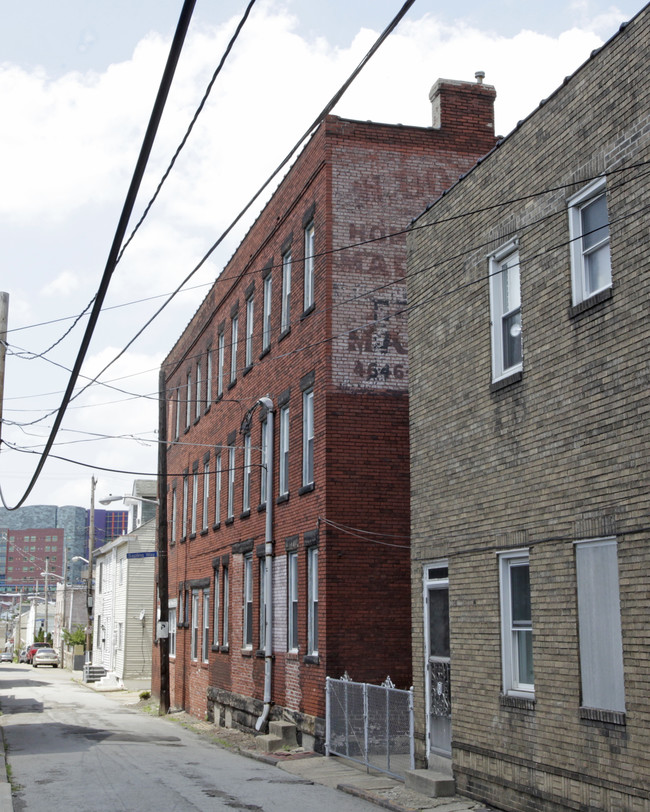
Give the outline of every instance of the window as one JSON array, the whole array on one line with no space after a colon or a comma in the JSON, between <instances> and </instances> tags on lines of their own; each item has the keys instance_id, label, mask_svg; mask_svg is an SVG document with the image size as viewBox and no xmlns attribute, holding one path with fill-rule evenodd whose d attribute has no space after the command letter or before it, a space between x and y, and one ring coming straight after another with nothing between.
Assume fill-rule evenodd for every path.
<instances>
[{"instance_id":1,"label":"window","mask_svg":"<svg viewBox=\"0 0 650 812\"><path fill-rule=\"evenodd\" d=\"M490 291L491 309L493 380L498 380L522 369L521 311L519 253L514 247L515 243L510 243L490 259Z\"/></svg>"},{"instance_id":2,"label":"window","mask_svg":"<svg viewBox=\"0 0 650 812\"><path fill-rule=\"evenodd\" d=\"M515 551L500 556L502 647L503 683L504 693L523 696L532 696L534 689L532 631L530 584L529 573L529 559L527 551Z\"/></svg>"},{"instance_id":3,"label":"window","mask_svg":"<svg viewBox=\"0 0 650 812\"><path fill-rule=\"evenodd\" d=\"M308 390L303 393L303 451L302 486L313 484L314 474L314 417L313 390Z\"/></svg>"},{"instance_id":4,"label":"window","mask_svg":"<svg viewBox=\"0 0 650 812\"><path fill-rule=\"evenodd\" d=\"M617 544L614 538L581 541L575 544L576 556L577 593L582 694L582 706L587 707L621 712L625 711L624 677L617 554Z\"/></svg>"},{"instance_id":5,"label":"window","mask_svg":"<svg viewBox=\"0 0 650 812\"><path fill-rule=\"evenodd\" d=\"M223 331L220 331L218 338L218 363L217 386L217 397L222 397L223 393L224 372L225 352L225 336Z\"/></svg>"},{"instance_id":6,"label":"window","mask_svg":"<svg viewBox=\"0 0 650 812\"><path fill-rule=\"evenodd\" d=\"M215 524L219 526L221 519L221 484L222 462L221 453L217 453L215 460Z\"/></svg>"},{"instance_id":7,"label":"window","mask_svg":"<svg viewBox=\"0 0 650 812\"><path fill-rule=\"evenodd\" d=\"M118 621L117 628L117 646L118 650L123 650L123 623Z\"/></svg>"},{"instance_id":8,"label":"window","mask_svg":"<svg viewBox=\"0 0 650 812\"><path fill-rule=\"evenodd\" d=\"M218 568L215 568L214 573L214 606L213 613L214 611L213 624L213 646L219 646L219 606L220 602L219 598L220 594L219 587L219 572Z\"/></svg>"},{"instance_id":9,"label":"window","mask_svg":"<svg viewBox=\"0 0 650 812\"><path fill-rule=\"evenodd\" d=\"M296 551L288 553L287 558L288 614L288 649L292 651L298 651L298 555Z\"/></svg>"},{"instance_id":10,"label":"window","mask_svg":"<svg viewBox=\"0 0 650 812\"><path fill-rule=\"evenodd\" d=\"M176 411L175 434L175 439L178 440L180 433L181 411L182 406L181 389L180 383L177 388L176 399Z\"/></svg>"},{"instance_id":11,"label":"window","mask_svg":"<svg viewBox=\"0 0 650 812\"><path fill-rule=\"evenodd\" d=\"M121 587L124 582L124 575L126 559L123 555L119 560L118 567L118 583Z\"/></svg>"},{"instance_id":12,"label":"window","mask_svg":"<svg viewBox=\"0 0 650 812\"><path fill-rule=\"evenodd\" d=\"M206 381L205 404L205 409L207 410L211 407L212 393L212 348L208 347L206 355Z\"/></svg>"},{"instance_id":13,"label":"window","mask_svg":"<svg viewBox=\"0 0 650 812\"><path fill-rule=\"evenodd\" d=\"M272 278L270 272L264 280L263 289L263 351L268 350L271 338L271 307L272 285Z\"/></svg>"},{"instance_id":14,"label":"window","mask_svg":"<svg viewBox=\"0 0 650 812\"><path fill-rule=\"evenodd\" d=\"M570 227L573 303L576 304L612 286L609 236L609 226L605 186L605 178L600 178L569 200L569 223Z\"/></svg>"},{"instance_id":15,"label":"window","mask_svg":"<svg viewBox=\"0 0 650 812\"><path fill-rule=\"evenodd\" d=\"M260 505L266 505L267 501L267 445L268 441L267 426L267 419L265 418L261 424L261 430L260 463Z\"/></svg>"},{"instance_id":16,"label":"window","mask_svg":"<svg viewBox=\"0 0 650 812\"><path fill-rule=\"evenodd\" d=\"M244 573L243 618L243 644L244 648L252 648L253 636L253 583L252 554L249 554L244 557Z\"/></svg>"},{"instance_id":17,"label":"window","mask_svg":"<svg viewBox=\"0 0 650 812\"><path fill-rule=\"evenodd\" d=\"M281 407L280 414L280 448L279 471L279 492L280 496L288 494L289 488L289 405Z\"/></svg>"},{"instance_id":18,"label":"window","mask_svg":"<svg viewBox=\"0 0 650 812\"><path fill-rule=\"evenodd\" d=\"M305 229L304 234L304 297L303 308L306 312L314 303L314 224L312 220Z\"/></svg>"},{"instance_id":19,"label":"window","mask_svg":"<svg viewBox=\"0 0 650 812\"><path fill-rule=\"evenodd\" d=\"M238 337L238 316L236 315L232 317L231 326L231 355L230 378L230 382L235 382L237 375L237 359Z\"/></svg>"},{"instance_id":20,"label":"window","mask_svg":"<svg viewBox=\"0 0 650 812\"><path fill-rule=\"evenodd\" d=\"M252 296L246 301L246 330L245 353L245 366L250 367L253 362L253 339L254 317L254 300Z\"/></svg>"},{"instance_id":21,"label":"window","mask_svg":"<svg viewBox=\"0 0 650 812\"><path fill-rule=\"evenodd\" d=\"M172 489L171 531L171 536L170 540L173 544L176 540L177 520L177 492L175 484Z\"/></svg>"},{"instance_id":22,"label":"window","mask_svg":"<svg viewBox=\"0 0 650 812\"><path fill-rule=\"evenodd\" d=\"M307 552L308 580L307 588L308 590L308 654L314 655L318 654L318 547L310 547Z\"/></svg>"},{"instance_id":23,"label":"window","mask_svg":"<svg viewBox=\"0 0 650 812\"><path fill-rule=\"evenodd\" d=\"M183 479L183 492L182 525L182 538L185 538L187 534L187 525L188 503L188 476L184 474Z\"/></svg>"},{"instance_id":24,"label":"window","mask_svg":"<svg viewBox=\"0 0 650 812\"><path fill-rule=\"evenodd\" d=\"M201 364L199 359L196 368L196 390L195 413L195 419L199 419L201 413L202 399L202 379Z\"/></svg>"},{"instance_id":25,"label":"window","mask_svg":"<svg viewBox=\"0 0 650 812\"><path fill-rule=\"evenodd\" d=\"M266 559L263 557L259 559L259 599L260 603L259 608L259 649L265 649L266 621Z\"/></svg>"},{"instance_id":26,"label":"window","mask_svg":"<svg viewBox=\"0 0 650 812\"><path fill-rule=\"evenodd\" d=\"M251 473L251 435L249 431L244 434L244 460L243 483L243 498L242 511L246 512L250 510L250 495Z\"/></svg>"},{"instance_id":27,"label":"window","mask_svg":"<svg viewBox=\"0 0 650 812\"><path fill-rule=\"evenodd\" d=\"M199 623L199 595L198 591L194 590L192 592L192 606L191 629L191 660L198 660L198 645Z\"/></svg>"},{"instance_id":28,"label":"window","mask_svg":"<svg viewBox=\"0 0 650 812\"><path fill-rule=\"evenodd\" d=\"M229 446L229 456L228 479L227 506L227 519L232 519L234 516L234 502L235 480L235 450L234 446Z\"/></svg>"},{"instance_id":29,"label":"window","mask_svg":"<svg viewBox=\"0 0 650 812\"><path fill-rule=\"evenodd\" d=\"M229 628L229 569L225 565L223 568L223 629L222 637L223 645L228 647L229 641L229 634L228 636Z\"/></svg>"},{"instance_id":30,"label":"window","mask_svg":"<svg viewBox=\"0 0 650 812\"><path fill-rule=\"evenodd\" d=\"M203 504L202 529L207 530L209 521L208 516L209 494L209 461L205 460L203 467Z\"/></svg>"},{"instance_id":31,"label":"window","mask_svg":"<svg viewBox=\"0 0 650 812\"><path fill-rule=\"evenodd\" d=\"M187 375L186 398L186 427L189 428L191 424L192 406L192 375L190 371Z\"/></svg>"},{"instance_id":32,"label":"window","mask_svg":"<svg viewBox=\"0 0 650 812\"><path fill-rule=\"evenodd\" d=\"M291 251L287 251L282 257L282 290L281 313L281 333L286 332L290 326L290 306L291 284L291 264L292 260Z\"/></svg>"},{"instance_id":33,"label":"window","mask_svg":"<svg viewBox=\"0 0 650 812\"><path fill-rule=\"evenodd\" d=\"M101 593L103 588L103 562L100 562L98 570L98 593ZM26 569L25 567L22 569Z\"/></svg>"},{"instance_id":34,"label":"window","mask_svg":"<svg viewBox=\"0 0 650 812\"><path fill-rule=\"evenodd\" d=\"M191 520L191 534L196 535L197 523L198 492L198 482L199 478L197 469L195 469L192 476L193 484Z\"/></svg>"},{"instance_id":35,"label":"window","mask_svg":"<svg viewBox=\"0 0 650 812\"><path fill-rule=\"evenodd\" d=\"M209 590L205 589L203 591L203 603L202 607L203 611L203 625L202 648L202 661L208 663L208 658L210 641L209 634Z\"/></svg>"},{"instance_id":36,"label":"window","mask_svg":"<svg viewBox=\"0 0 650 812\"><path fill-rule=\"evenodd\" d=\"M176 623L177 625L176 607L170 606L168 612L169 627L168 638L169 657L176 657Z\"/></svg>"}]
</instances>

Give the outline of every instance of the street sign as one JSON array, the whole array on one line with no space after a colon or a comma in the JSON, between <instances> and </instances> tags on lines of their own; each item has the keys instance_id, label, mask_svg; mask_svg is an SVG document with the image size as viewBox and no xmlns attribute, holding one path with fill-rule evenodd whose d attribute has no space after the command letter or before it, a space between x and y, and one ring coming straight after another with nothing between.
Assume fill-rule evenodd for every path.
<instances>
[{"instance_id":1,"label":"street sign","mask_svg":"<svg viewBox=\"0 0 650 812\"><path fill-rule=\"evenodd\" d=\"M126 559L137 559L142 558L157 557L157 551L148 551L146 552L141 552L127 553Z\"/></svg>"}]
</instances>

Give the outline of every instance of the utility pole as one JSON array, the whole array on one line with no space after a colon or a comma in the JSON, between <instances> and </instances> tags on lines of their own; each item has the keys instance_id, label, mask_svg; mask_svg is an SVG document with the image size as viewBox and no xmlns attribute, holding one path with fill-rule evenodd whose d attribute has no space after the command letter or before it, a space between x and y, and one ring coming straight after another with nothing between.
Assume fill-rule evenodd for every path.
<instances>
[{"instance_id":1,"label":"utility pole","mask_svg":"<svg viewBox=\"0 0 650 812\"><path fill-rule=\"evenodd\" d=\"M86 660L89 665L92 664L92 651L91 646L92 624L93 602L92 582L93 570L93 556L95 536L95 490L97 482L94 476L91 476L91 493L89 523L89 545L88 568L87 593L87 616L86 639Z\"/></svg>"},{"instance_id":2,"label":"utility pole","mask_svg":"<svg viewBox=\"0 0 650 812\"><path fill-rule=\"evenodd\" d=\"M169 642L168 577L167 495L167 406L165 373L162 367L159 376L159 420L158 443L158 484L157 488L158 506L157 584L160 613L158 644L160 667L160 682L159 715L165 715L169 712L170 700L169 669Z\"/></svg>"},{"instance_id":3,"label":"utility pole","mask_svg":"<svg viewBox=\"0 0 650 812\"><path fill-rule=\"evenodd\" d=\"M49 556L46 556L45 559L44 586L45 584L45 620L44 637L44 641L46 642L48 631L48 583L49 561Z\"/></svg>"},{"instance_id":4,"label":"utility pole","mask_svg":"<svg viewBox=\"0 0 650 812\"><path fill-rule=\"evenodd\" d=\"M2 414L5 368L5 363L7 343L8 310L9 300L9 294L5 292L0 292L0 440L2 431Z\"/></svg>"}]
</instances>

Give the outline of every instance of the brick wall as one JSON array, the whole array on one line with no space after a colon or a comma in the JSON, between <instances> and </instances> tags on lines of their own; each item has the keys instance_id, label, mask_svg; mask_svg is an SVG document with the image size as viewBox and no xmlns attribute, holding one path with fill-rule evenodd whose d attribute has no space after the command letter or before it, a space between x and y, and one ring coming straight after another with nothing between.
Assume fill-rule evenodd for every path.
<instances>
[{"instance_id":1,"label":"brick wall","mask_svg":"<svg viewBox=\"0 0 650 812\"><path fill-rule=\"evenodd\" d=\"M649 715L646 690L650 657L647 633L647 542L648 480L643 461L648 454L646 321L643 315L650 291L647 273L647 178L634 166L650 159L649 97L644 64L650 24L647 8L416 223L418 227L464 212L461 218L432 230L420 229L411 234L409 267L412 502L412 599L418 752L421 763L426 756L422 567L438 557L449 560L452 694L452 751L457 784L462 792L505 809L645 809L650 807ZM582 718L574 541L606 536L617 538L626 703L625 724ZM503 702L498 551L529 548L535 683L534 703ZM613 282L612 292L583 310L572 306L567 199L606 171ZM514 237L519 239L523 365L522 375L501 387L492 385L487 255Z\"/></svg>"}]
</instances>

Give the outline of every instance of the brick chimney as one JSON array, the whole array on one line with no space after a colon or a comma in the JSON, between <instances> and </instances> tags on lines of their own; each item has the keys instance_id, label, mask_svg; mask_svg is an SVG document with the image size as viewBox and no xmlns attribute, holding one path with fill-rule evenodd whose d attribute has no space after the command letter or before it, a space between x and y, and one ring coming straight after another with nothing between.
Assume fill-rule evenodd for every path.
<instances>
[{"instance_id":1,"label":"brick chimney","mask_svg":"<svg viewBox=\"0 0 650 812\"><path fill-rule=\"evenodd\" d=\"M494 86L483 84L484 73L476 72L476 82L468 82L440 79L432 86L429 96L432 106L432 127L450 135L456 133L481 139L487 136L494 144L494 101L497 95Z\"/></svg>"}]
</instances>

